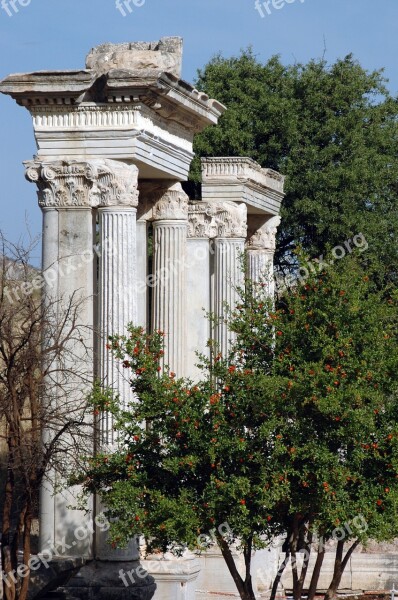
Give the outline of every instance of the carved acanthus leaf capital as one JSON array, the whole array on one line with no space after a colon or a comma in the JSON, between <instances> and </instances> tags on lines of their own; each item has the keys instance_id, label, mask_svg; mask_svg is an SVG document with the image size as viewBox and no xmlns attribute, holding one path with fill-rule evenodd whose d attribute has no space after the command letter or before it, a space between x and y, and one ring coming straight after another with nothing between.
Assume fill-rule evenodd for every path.
<instances>
[{"instance_id":1,"label":"carved acanthus leaf capital","mask_svg":"<svg viewBox=\"0 0 398 600\"><path fill-rule=\"evenodd\" d=\"M120 206L133 207L137 207L139 195L138 190L138 168L134 165L128 165L111 160L99 161L99 175L94 184L91 194L91 205L94 207Z\"/></svg>"},{"instance_id":2,"label":"carved acanthus leaf capital","mask_svg":"<svg viewBox=\"0 0 398 600\"><path fill-rule=\"evenodd\" d=\"M240 204L226 201L224 202L217 203L217 212L215 218L217 226L217 237L224 238L246 238L247 234L247 208L245 204Z\"/></svg>"},{"instance_id":3,"label":"carved acanthus leaf capital","mask_svg":"<svg viewBox=\"0 0 398 600\"><path fill-rule=\"evenodd\" d=\"M255 218L252 219L249 225L247 248L253 250L261 250L269 252L275 252L276 246L276 239L277 229L281 221L281 217L277 215L269 218L265 223L261 217L257 219L257 223Z\"/></svg>"},{"instance_id":4,"label":"carved acanthus leaf capital","mask_svg":"<svg viewBox=\"0 0 398 600\"><path fill-rule=\"evenodd\" d=\"M138 192L137 188L138 174L138 168L109 160L77 161L70 160L49 162L31 161L25 162L27 180L36 184L38 188L39 205L43 208L57 207L62 208L90 208L110 206L125 206L136 207L138 203Z\"/></svg>"},{"instance_id":5,"label":"carved acanthus leaf capital","mask_svg":"<svg viewBox=\"0 0 398 600\"><path fill-rule=\"evenodd\" d=\"M181 184L177 183L167 189L155 203L153 207L153 221L168 220L182 220L186 221L188 218L188 197L182 189Z\"/></svg>"},{"instance_id":6,"label":"carved acanthus leaf capital","mask_svg":"<svg viewBox=\"0 0 398 600\"><path fill-rule=\"evenodd\" d=\"M217 211L217 207L215 204L201 201L190 203L189 208L188 233L188 237L193 238L213 238L217 237L217 223L215 218Z\"/></svg>"},{"instance_id":7,"label":"carved acanthus leaf capital","mask_svg":"<svg viewBox=\"0 0 398 600\"><path fill-rule=\"evenodd\" d=\"M189 207L189 218L188 237L207 238L246 238L247 232L247 209L245 205L232 202L201 202L192 203Z\"/></svg>"}]
</instances>

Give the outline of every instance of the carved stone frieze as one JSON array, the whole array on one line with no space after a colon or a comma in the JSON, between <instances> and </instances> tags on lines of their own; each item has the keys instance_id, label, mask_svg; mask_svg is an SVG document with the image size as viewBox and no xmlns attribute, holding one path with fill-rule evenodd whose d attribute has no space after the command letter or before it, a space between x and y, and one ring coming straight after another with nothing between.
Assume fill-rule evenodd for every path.
<instances>
[{"instance_id":1,"label":"carved stone frieze","mask_svg":"<svg viewBox=\"0 0 398 600\"><path fill-rule=\"evenodd\" d=\"M138 203L138 192L137 188L138 174L137 167L109 160L77 161L72 160L68 161L42 162L35 160L25 162L27 180L34 183L38 186L39 205L43 208L54 207L64 208L73 207L90 208L112 206L125 206L136 207Z\"/></svg>"},{"instance_id":2,"label":"carved stone frieze","mask_svg":"<svg viewBox=\"0 0 398 600\"><path fill-rule=\"evenodd\" d=\"M275 181L275 187L281 192L283 192L284 177L280 173L268 168L263 168L257 163L251 159L246 157L214 157L210 158L202 158L201 160L203 181L232 180L238 180L244 182L249 182L266 187L270 187L270 179Z\"/></svg>"},{"instance_id":3,"label":"carved stone frieze","mask_svg":"<svg viewBox=\"0 0 398 600\"><path fill-rule=\"evenodd\" d=\"M275 252L276 246L276 239L277 229L281 221L281 216L273 216L265 221L262 217L256 219L256 217L252 217L249 223L247 247L251 250L261 250L271 252Z\"/></svg>"}]
</instances>

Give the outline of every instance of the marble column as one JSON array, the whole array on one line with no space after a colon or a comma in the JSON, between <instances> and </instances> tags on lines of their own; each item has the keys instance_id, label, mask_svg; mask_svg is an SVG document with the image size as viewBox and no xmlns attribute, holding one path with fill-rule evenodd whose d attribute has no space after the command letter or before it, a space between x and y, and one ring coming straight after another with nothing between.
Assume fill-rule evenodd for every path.
<instances>
[{"instance_id":1,"label":"marble column","mask_svg":"<svg viewBox=\"0 0 398 600\"><path fill-rule=\"evenodd\" d=\"M137 317L136 272L137 245L136 234L136 216L138 201L138 192L137 188L138 172L137 167L107 161L110 171L107 180L99 186L98 205L100 254L99 263L98 302L98 329L99 336L97 373L103 386L111 388L120 398L121 403L126 407L133 398L129 380L129 374L107 348L109 336L119 334L124 335L127 331L127 325L131 322L135 325ZM96 539L95 557L100 560L115 561L124 561L137 560L139 556L137 545L132 541L126 549L112 549L107 540L107 534L97 530ZM106 414L101 417L99 425L99 446L110 452L118 446L118 440L113 427L113 419ZM101 503L97 499L97 513L102 511Z\"/></svg>"},{"instance_id":2,"label":"marble column","mask_svg":"<svg viewBox=\"0 0 398 600\"><path fill-rule=\"evenodd\" d=\"M226 356L234 337L229 330L227 322L228 314L227 307L233 310L239 300L239 290L244 284L244 275L243 271L245 244L247 232L247 209L245 205L228 202L224 202L217 205L217 213L215 217L217 225L217 236L214 241L214 272L213 295L213 311L217 321L215 325L214 338L222 355Z\"/></svg>"},{"instance_id":3,"label":"marble column","mask_svg":"<svg viewBox=\"0 0 398 600\"><path fill-rule=\"evenodd\" d=\"M255 284L263 284L267 293L270 297L274 297L275 290L274 277L274 267L273 263L276 246L276 232L281 220L280 216L264 216L250 215L248 221L247 261L247 275Z\"/></svg>"},{"instance_id":4,"label":"marble column","mask_svg":"<svg viewBox=\"0 0 398 600\"><path fill-rule=\"evenodd\" d=\"M62 161L51 162L34 161L26 163L26 177L37 184L39 191L39 203L43 211L43 272L44 282L43 299L54 307L54 320L44 338L44 344L51 343L51 337L71 298L79 305L78 322L81 332L65 350L66 357L46 383L45 400L51 410L59 408L78 414L83 409L88 391L92 388L95 362L95 375L119 394L125 403L131 394L128 382L105 346L108 334L125 333L127 323L136 319L135 280L135 260L136 254L135 217L138 200L137 183L138 169L112 160ZM110 548L103 536L97 534L97 548L92 547L92 512L85 515L80 511L71 510L69 505L77 505L78 488L55 493L58 482L54 473L50 472L41 489L41 518L40 547L42 551L52 548L58 540L65 539L74 554L91 557L95 553L108 559L128 560L137 557L137 550L134 544L126 551L116 551L109 557ZM97 291L97 266L93 251L95 238L94 209L98 209L100 225L98 323L94 324L95 295ZM110 450L116 442L110 418L106 415L98 424L100 432L99 444ZM88 533L83 540L76 540L74 533L77 527L85 527ZM91 433L92 445L85 452L94 451L93 423L87 420L87 433ZM44 445L55 435L51 428L44 428L43 437ZM97 339L97 356L94 362L93 349L95 335ZM77 455L84 450L75 449Z\"/></svg>"},{"instance_id":5,"label":"marble column","mask_svg":"<svg viewBox=\"0 0 398 600\"><path fill-rule=\"evenodd\" d=\"M65 343L61 357L48 356L48 370L43 401L49 414L57 414L57 424L51 418L43 431L43 445L47 446L68 418L78 417L83 409L87 392L91 388L93 379L93 350L94 328L93 317L94 273L93 238L93 219L90 194L94 185L95 174L91 165L83 161L59 161L49 162L31 161L26 163L26 178L38 186L39 204L43 213L43 245L42 260L43 286L43 301L48 308L48 319L43 339L44 349L52 344L65 318L66 328L71 327L67 317L68 305L72 307L71 315L76 309L75 333L70 341ZM40 550L44 551L54 547L59 540L63 539L71 546L70 554L92 556L91 515L68 508L76 504L77 488L56 492L59 478L54 471L48 471L41 487L40 500ZM74 533L76 527L86 527L88 534L84 540L75 540ZM74 442L64 435L63 444ZM92 425L87 422L87 434ZM84 451L92 451L93 444L89 448Z\"/></svg>"},{"instance_id":6,"label":"marble column","mask_svg":"<svg viewBox=\"0 0 398 600\"><path fill-rule=\"evenodd\" d=\"M149 298L148 287L148 224L146 220L142 218L137 220L136 244L137 252L136 272L137 290L137 325L142 326L146 332L148 329L148 302Z\"/></svg>"},{"instance_id":7,"label":"marble column","mask_svg":"<svg viewBox=\"0 0 398 600\"><path fill-rule=\"evenodd\" d=\"M110 335L124 335L127 331L128 322L136 323L135 275L136 271L136 208L132 206L113 206L99 207L99 231L101 252L99 264L98 308L100 337L99 348L99 376L103 386L111 388L119 395L124 407L133 398L129 382L129 375L106 347ZM107 420L102 425L101 433L102 435L101 444L111 448L117 443L111 422Z\"/></svg>"},{"instance_id":8,"label":"marble column","mask_svg":"<svg viewBox=\"0 0 398 600\"><path fill-rule=\"evenodd\" d=\"M211 336L211 328L208 314L212 311L211 298L212 260L212 240L217 234L217 226L215 220L216 209L214 205L201 201L189 203L188 239L187 244L187 289L188 293L187 314L187 341L186 350L187 354L186 369L186 375L194 380L202 378L202 371L197 368L198 360L197 351L209 358L210 350L207 343Z\"/></svg>"},{"instance_id":9,"label":"marble column","mask_svg":"<svg viewBox=\"0 0 398 600\"><path fill-rule=\"evenodd\" d=\"M159 330L165 332L165 353L163 359L163 367L168 365L170 370L181 376L185 374L186 344L186 253L187 239L188 197L183 191L180 184L176 183L169 188L156 203L153 209L153 304L152 308L153 312L152 325L154 330Z\"/></svg>"}]
</instances>

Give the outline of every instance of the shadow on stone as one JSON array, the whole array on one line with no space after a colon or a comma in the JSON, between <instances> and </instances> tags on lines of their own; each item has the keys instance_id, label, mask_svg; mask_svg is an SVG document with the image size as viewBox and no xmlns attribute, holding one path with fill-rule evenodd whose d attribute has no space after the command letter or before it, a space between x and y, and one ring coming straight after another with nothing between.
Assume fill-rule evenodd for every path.
<instances>
[{"instance_id":1,"label":"shadow on stone","mask_svg":"<svg viewBox=\"0 0 398 600\"><path fill-rule=\"evenodd\" d=\"M40 600L45 598L50 593L67 584L71 577L75 576L86 562L83 558L55 558L51 560L42 560L39 569L31 572L28 600Z\"/></svg>"},{"instance_id":2,"label":"shadow on stone","mask_svg":"<svg viewBox=\"0 0 398 600\"><path fill-rule=\"evenodd\" d=\"M80 600L152 600L156 589L155 579L146 573L138 561L122 561L118 562L92 561L84 566L68 583L64 588L66 594L65 598Z\"/></svg>"}]
</instances>

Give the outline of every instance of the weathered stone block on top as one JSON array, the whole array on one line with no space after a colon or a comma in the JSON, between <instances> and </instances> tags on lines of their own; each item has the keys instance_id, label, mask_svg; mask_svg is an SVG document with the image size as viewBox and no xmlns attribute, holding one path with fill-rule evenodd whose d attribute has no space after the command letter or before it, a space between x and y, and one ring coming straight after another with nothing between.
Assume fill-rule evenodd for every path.
<instances>
[{"instance_id":1,"label":"weathered stone block on top","mask_svg":"<svg viewBox=\"0 0 398 600\"><path fill-rule=\"evenodd\" d=\"M225 200L239 202L244 202L247 206L248 214L266 214L275 215L279 214L281 202L284 196L284 176L274 170L261 168L259 164L247 157L217 157L215 158L202 158L202 199L207 202Z\"/></svg>"},{"instance_id":2,"label":"weathered stone block on top","mask_svg":"<svg viewBox=\"0 0 398 600\"><path fill-rule=\"evenodd\" d=\"M119 44L106 43L96 47L91 50L86 59L86 68L94 70L99 74L103 74L108 72L112 69L127 69L131 70L142 69L156 69L161 72L173 73L177 78L181 78L182 58L182 50L183 40L179 37L165 37L155 42L134 42Z\"/></svg>"}]
</instances>

